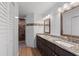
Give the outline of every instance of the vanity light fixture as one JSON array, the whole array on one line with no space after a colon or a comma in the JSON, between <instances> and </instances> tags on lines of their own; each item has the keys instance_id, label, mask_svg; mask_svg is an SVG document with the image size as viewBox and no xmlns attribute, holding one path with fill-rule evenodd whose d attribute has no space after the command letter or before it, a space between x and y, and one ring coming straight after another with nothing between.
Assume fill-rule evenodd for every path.
<instances>
[{"instance_id":1,"label":"vanity light fixture","mask_svg":"<svg viewBox=\"0 0 79 59\"><path fill-rule=\"evenodd\" d=\"M69 4L73 7L75 7L79 5L79 2L72 2Z\"/></svg>"},{"instance_id":2,"label":"vanity light fixture","mask_svg":"<svg viewBox=\"0 0 79 59\"><path fill-rule=\"evenodd\" d=\"M58 11L59 12L61 12L61 8L59 6Z\"/></svg>"},{"instance_id":3,"label":"vanity light fixture","mask_svg":"<svg viewBox=\"0 0 79 59\"><path fill-rule=\"evenodd\" d=\"M66 11L69 10L73 7L68 3L64 4L63 8L65 12Z\"/></svg>"},{"instance_id":4,"label":"vanity light fixture","mask_svg":"<svg viewBox=\"0 0 79 59\"><path fill-rule=\"evenodd\" d=\"M63 13L64 11L64 9L59 7L58 10L59 13Z\"/></svg>"},{"instance_id":5,"label":"vanity light fixture","mask_svg":"<svg viewBox=\"0 0 79 59\"><path fill-rule=\"evenodd\" d=\"M65 5L64 3L63 9L66 10L67 9L69 4L67 2Z\"/></svg>"},{"instance_id":6,"label":"vanity light fixture","mask_svg":"<svg viewBox=\"0 0 79 59\"><path fill-rule=\"evenodd\" d=\"M51 18L51 15L47 15L47 16L42 19L44 20L48 18Z\"/></svg>"},{"instance_id":7,"label":"vanity light fixture","mask_svg":"<svg viewBox=\"0 0 79 59\"><path fill-rule=\"evenodd\" d=\"M58 12L61 13L62 13L67 10L69 10L74 7L79 6L79 2L73 2L69 3L65 3L64 6L58 8Z\"/></svg>"},{"instance_id":8,"label":"vanity light fixture","mask_svg":"<svg viewBox=\"0 0 79 59\"><path fill-rule=\"evenodd\" d=\"M72 8L70 4L67 4L65 11L66 10L70 10Z\"/></svg>"}]
</instances>

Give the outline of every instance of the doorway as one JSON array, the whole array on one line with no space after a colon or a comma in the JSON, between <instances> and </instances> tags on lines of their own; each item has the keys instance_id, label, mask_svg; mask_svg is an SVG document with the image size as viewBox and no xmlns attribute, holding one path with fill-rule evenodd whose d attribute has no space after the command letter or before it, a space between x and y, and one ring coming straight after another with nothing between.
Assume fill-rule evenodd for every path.
<instances>
[{"instance_id":1,"label":"doorway","mask_svg":"<svg viewBox=\"0 0 79 59\"><path fill-rule=\"evenodd\" d=\"M19 49L21 49L25 47L25 19L19 18Z\"/></svg>"}]
</instances>

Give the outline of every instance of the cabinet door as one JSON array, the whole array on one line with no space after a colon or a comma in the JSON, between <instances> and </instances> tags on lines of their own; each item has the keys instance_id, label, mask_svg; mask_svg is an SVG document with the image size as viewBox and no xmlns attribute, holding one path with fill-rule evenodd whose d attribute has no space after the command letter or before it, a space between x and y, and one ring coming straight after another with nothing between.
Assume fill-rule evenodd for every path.
<instances>
[{"instance_id":1,"label":"cabinet door","mask_svg":"<svg viewBox=\"0 0 79 59\"><path fill-rule=\"evenodd\" d=\"M46 40L42 38L37 36L37 47L40 51L43 56L54 56L55 55L54 52L54 48L52 44Z\"/></svg>"},{"instance_id":2,"label":"cabinet door","mask_svg":"<svg viewBox=\"0 0 79 59\"><path fill-rule=\"evenodd\" d=\"M59 56L75 56L75 55L63 49L58 46L55 46L55 53Z\"/></svg>"},{"instance_id":3,"label":"cabinet door","mask_svg":"<svg viewBox=\"0 0 79 59\"><path fill-rule=\"evenodd\" d=\"M54 44L46 40L45 41L45 45L53 51L54 51Z\"/></svg>"},{"instance_id":4,"label":"cabinet door","mask_svg":"<svg viewBox=\"0 0 79 59\"><path fill-rule=\"evenodd\" d=\"M54 56L55 55L53 50L52 50L47 46L45 46L44 51L45 51L47 56Z\"/></svg>"},{"instance_id":5,"label":"cabinet door","mask_svg":"<svg viewBox=\"0 0 79 59\"><path fill-rule=\"evenodd\" d=\"M41 54L42 55L44 55L44 47L41 41L41 39L38 35L36 38L36 43L37 47Z\"/></svg>"},{"instance_id":6,"label":"cabinet door","mask_svg":"<svg viewBox=\"0 0 79 59\"><path fill-rule=\"evenodd\" d=\"M36 36L36 44L38 49L40 49L40 43L39 38L40 37Z\"/></svg>"}]
</instances>

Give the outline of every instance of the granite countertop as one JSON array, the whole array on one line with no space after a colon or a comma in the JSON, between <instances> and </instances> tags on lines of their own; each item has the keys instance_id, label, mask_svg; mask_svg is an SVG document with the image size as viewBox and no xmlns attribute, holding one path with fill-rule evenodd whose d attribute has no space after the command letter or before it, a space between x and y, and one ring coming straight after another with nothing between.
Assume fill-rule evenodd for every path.
<instances>
[{"instance_id":1,"label":"granite countertop","mask_svg":"<svg viewBox=\"0 0 79 59\"><path fill-rule=\"evenodd\" d=\"M46 40L47 40L52 43L53 43L62 48L74 54L79 56L79 44L77 43L72 42L62 39L63 38L53 36L41 34L36 34L39 36L45 39ZM62 43L62 44L61 45L61 43Z\"/></svg>"}]
</instances>

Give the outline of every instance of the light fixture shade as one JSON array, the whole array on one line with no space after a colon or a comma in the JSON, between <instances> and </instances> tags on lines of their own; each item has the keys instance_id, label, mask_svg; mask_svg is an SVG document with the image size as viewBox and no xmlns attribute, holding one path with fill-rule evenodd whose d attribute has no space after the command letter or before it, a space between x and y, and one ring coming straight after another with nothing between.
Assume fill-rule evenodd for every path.
<instances>
[{"instance_id":1,"label":"light fixture shade","mask_svg":"<svg viewBox=\"0 0 79 59\"><path fill-rule=\"evenodd\" d=\"M58 8L58 12L61 12L61 8Z\"/></svg>"},{"instance_id":2,"label":"light fixture shade","mask_svg":"<svg viewBox=\"0 0 79 59\"><path fill-rule=\"evenodd\" d=\"M60 8L58 8L58 12L62 13L66 10L69 10L70 8L69 4L67 3L65 4L63 4L65 5Z\"/></svg>"},{"instance_id":3,"label":"light fixture shade","mask_svg":"<svg viewBox=\"0 0 79 59\"><path fill-rule=\"evenodd\" d=\"M63 13L65 11L69 10L74 7L79 6L79 2L72 2L70 3L65 3L64 6L63 6L60 8L58 8L58 12Z\"/></svg>"},{"instance_id":4,"label":"light fixture shade","mask_svg":"<svg viewBox=\"0 0 79 59\"><path fill-rule=\"evenodd\" d=\"M63 8L66 9L67 9L69 4L67 3L65 4L64 4Z\"/></svg>"},{"instance_id":5,"label":"light fixture shade","mask_svg":"<svg viewBox=\"0 0 79 59\"><path fill-rule=\"evenodd\" d=\"M70 10L72 8L70 4L69 4L67 8L66 9L66 10Z\"/></svg>"},{"instance_id":6,"label":"light fixture shade","mask_svg":"<svg viewBox=\"0 0 79 59\"><path fill-rule=\"evenodd\" d=\"M72 2L69 4L73 7L75 7L79 5L79 2Z\"/></svg>"},{"instance_id":7,"label":"light fixture shade","mask_svg":"<svg viewBox=\"0 0 79 59\"><path fill-rule=\"evenodd\" d=\"M58 11L58 12L63 13L64 12L63 8L60 8L59 6Z\"/></svg>"},{"instance_id":8,"label":"light fixture shade","mask_svg":"<svg viewBox=\"0 0 79 59\"><path fill-rule=\"evenodd\" d=\"M64 11L66 10L70 10L71 9L71 5L68 3L66 3L66 5L65 3L63 7Z\"/></svg>"},{"instance_id":9,"label":"light fixture shade","mask_svg":"<svg viewBox=\"0 0 79 59\"><path fill-rule=\"evenodd\" d=\"M52 16L48 14L47 16L43 18L43 20L47 19L52 17Z\"/></svg>"}]
</instances>

